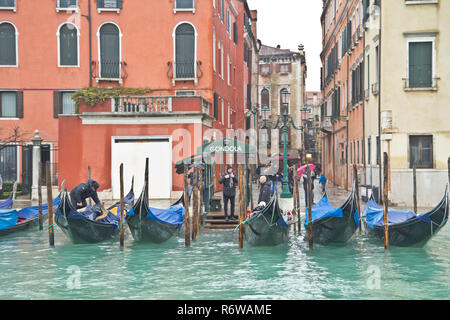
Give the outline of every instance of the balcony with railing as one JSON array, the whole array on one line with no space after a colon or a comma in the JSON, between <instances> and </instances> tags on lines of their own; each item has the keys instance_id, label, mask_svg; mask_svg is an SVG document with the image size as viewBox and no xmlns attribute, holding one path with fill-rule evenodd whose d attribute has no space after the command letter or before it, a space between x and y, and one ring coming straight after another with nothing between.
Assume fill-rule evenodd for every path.
<instances>
[{"instance_id":1,"label":"balcony with railing","mask_svg":"<svg viewBox=\"0 0 450 320\"><path fill-rule=\"evenodd\" d=\"M68 12L72 11L77 12L79 11L78 6L78 0L57 0L56 6L56 10L57 12L62 11L66 11Z\"/></svg>"},{"instance_id":2,"label":"balcony with railing","mask_svg":"<svg viewBox=\"0 0 450 320\"><path fill-rule=\"evenodd\" d=\"M158 116L169 115L200 114L210 114L211 107L211 103L201 96L169 96L127 95L119 95L121 96L108 98L103 104L99 103L93 106L89 105L85 101L80 101L78 112L81 115L100 116L109 114L115 117L120 116L126 117L130 116L134 117L139 116L147 117L153 115Z\"/></svg>"},{"instance_id":3,"label":"balcony with railing","mask_svg":"<svg viewBox=\"0 0 450 320\"><path fill-rule=\"evenodd\" d=\"M93 78L98 82L103 81L107 81L111 82L115 81L122 85L123 84L123 80L127 78L128 76L126 69L127 63L122 61L123 62L108 60L103 60L99 62L93 61L91 66Z\"/></svg>"},{"instance_id":4,"label":"balcony with railing","mask_svg":"<svg viewBox=\"0 0 450 320\"><path fill-rule=\"evenodd\" d=\"M179 11L189 11L195 13L195 0L174 0L174 7L173 12L176 13Z\"/></svg>"},{"instance_id":5,"label":"balcony with railing","mask_svg":"<svg viewBox=\"0 0 450 320\"><path fill-rule=\"evenodd\" d=\"M403 78L404 84L404 90L407 91L437 91L438 89L438 81L441 79L437 77L433 78L427 77L429 78L418 78L416 77L415 79L407 78Z\"/></svg>"},{"instance_id":6,"label":"balcony with railing","mask_svg":"<svg viewBox=\"0 0 450 320\"><path fill-rule=\"evenodd\" d=\"M115 12L120 13L120 11L123 7L123 0L97 0L97 7L98 13L101 13L103 11L111 11Z\"/></svg>"},{"instance_id":7,"label":"balcony with railing","mask_svg":"<svg viewBox=\"0 0 450 320\"><path fill-rule=\"evenodd\" d=\"M167 63L169 70L168 68L167 76L171 79L174 86L177 81L194 81L195 85L199 84L198 83L198 79L202 77L203 73L201 69L201 65L202 65L201 61L184 61L180 62L174 61L170 61Z\"/></svg>"},{"instance_id":8,"label":"balcony with railing","mask_svg":"<svg viewBox=\"0 0 450 320\"><path fill-rule=\"evenodd\" d=\"M0 10L11 10L15 12L16 12L17 9L16 0L0 0Z\"/></svg>"}]
</instances>

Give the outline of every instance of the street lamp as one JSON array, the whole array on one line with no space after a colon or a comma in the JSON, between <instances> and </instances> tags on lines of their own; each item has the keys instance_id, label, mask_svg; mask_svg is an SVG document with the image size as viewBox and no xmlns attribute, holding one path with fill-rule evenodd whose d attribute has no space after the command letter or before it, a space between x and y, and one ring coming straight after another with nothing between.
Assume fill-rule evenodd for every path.
<instances>
[{"instance_id":1,"label":"street lamp","mask_svg":"<svg viewBox=\"0 0 450 320\"><path fill-rule=\"evenodd\" d=\"M261 110L262 111L263 119L264 123L263 128L271 129L274 128L274 129L278 128L283 130L283 178L281 198L292 198L292 194L290 193L288 181L287 154L287 150L288 138L287 133L290 125L297 130L303 130L302 126L298 127L295 125L292 116L288 113L290 98L290 93L287 89L283 89L280 94L281 94L282 114L278 118L276 124L272 127L269 122L268 119L270 113L270 109L266 106L263 106Z\"/></svg>"}]
</instances>

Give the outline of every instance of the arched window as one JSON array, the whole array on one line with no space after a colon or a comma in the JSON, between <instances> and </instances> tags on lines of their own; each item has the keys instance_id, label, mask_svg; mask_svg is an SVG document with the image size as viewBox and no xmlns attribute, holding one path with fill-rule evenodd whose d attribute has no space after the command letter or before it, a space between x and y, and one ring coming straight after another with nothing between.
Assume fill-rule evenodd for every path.
<instances>
[{"instance_id":1,"label":"arched window","mask_svg":"<svg viewBox=\"0 0 450 320\"><path fill-rule=\"evenodd\" d=\"M14 26L10 23L4 22L0 22L0 65L7 66L17 66L16 43L16 30Z\"/></svg>"},{"instance_id":2,"label":"arched window","mask_svg":"<svg viewBox=\"0 0 450 320\"><path fill-rule=\"evenodd\" d=\"M116 79L120 78L120 32L119 28L115 25L111 23L105 23L100 29L100 77L103 78Z\"/></svg>"},{"instance_id":3,"label":"arched window","mask_svg":"<svg viewBox=\"0 0 450 320\"><path fill-rule=\"evenodd\" d=\"M195 78L195 31L192 25L187 23L183 23L176 28L175 35L175 62L176 78L178 79Z\"/></svg>"},{"instance_id":4,"label":"arched window","mask_svg":"<svg viewBox=\"0 0 450 320\"><path fill-rule=\"evenodd\" d=\"M61 25L59 32L59 66L78 66L78 31L75 25L68 23Z\"/></svg>"},{"instance_id":5,"label":"arched window","mask_svg":"<svg viewBox=\"0 0 450 320\"><path fill-rule=\"evenodd\" d=\"M270 94L268 89L264 88L261 92L261 107L270 107Z\"/></svg>"}]
</instances>

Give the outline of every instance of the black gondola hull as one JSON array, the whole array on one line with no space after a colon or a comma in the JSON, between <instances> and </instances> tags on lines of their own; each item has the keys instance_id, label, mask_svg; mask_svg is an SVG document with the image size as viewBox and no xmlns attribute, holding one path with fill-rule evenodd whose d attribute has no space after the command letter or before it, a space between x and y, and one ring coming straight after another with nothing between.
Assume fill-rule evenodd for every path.
<instances>
[{"instance_id":1,"label":"black gondola hull","mask_svg":"<svg viewBox=\"0 0 450 320\"><path fill-rule=\"evenodd\" d=\"M388 227L388 232L389 245L401 247L415 247L419 248L424 246L435 235L444 227L448 220L449 211L448 188L447 186L443 199L434 209L427 213L430 219L430 223L418 218L414 218L404 222L396 224L390 224ZM373 226L373 230L368 224L364 218L365 228L370 236L383 243L385 242L384 226Z\"/></svg>"},{"instance_id":2,"label":"black gondola hull","mask_svg":"<svg viewBox=\"0 0 450 320\"><path fill-rule=\"evenodd\" d=\"M67 218L60 214L55 214L55 222L61 229L70 241L75 244L80 244L99 243L104 241L113 239L117 237L119 233L118 228L114 225L96 222L91 220L83 219L75 219Z\"/></svg>"},{"instance_id":3,"label":"black gondola hull","mask_svg":"<svg viewBox=\"0 0 450 320\"><path fill-rule=\"evenodd\" d=\"M39 219L38 217L34 217L30 219L29 219L19 222L15 225L5 229L1 230L0 231L0 237L24 231L32 230L33 229L37 229L39 224ZM43 215L43 222L47 219L47 215Z\"/></svg>"},{"instance_id":4,"label":"black gondola hull","mask_svg":"<svg viewBox=\"0 0 450 320\"><path fill-rule=\"evenodd\" d=\"M116 225L108 223L99 222L87 219L81 216L71 205L67 192L64 192L59 206L55 214L55 223L60 227L63 232L72 243L77 244L99 243L105 241L113 239L118 236L119 231Z\"/></svg>"},{"instance_id":5,"label":"black gondola hull","mask_svg":"<svg viewBox=\"0 0 450 320\"><path fill-rule=\"evenodd\" d=\"M127 217L127 223L129 227L133 237L135 241L139 242L162 243L168 240L178 233L180 227L171 225L150 219L144 216L141 222L139 217Z\"/></svg>"},{"instance_id":6,"label":"black gondola hull","mask_svg":"<svg viewBox=\"0 0 450 320\"><path fill-rule=\"evenodd\" d=\"M242 225L244 229L244 240L252 246L275 246L288 242L289 226L285 225L278 225L277 222L280 217L281 219L281 211L278 206L277 199L274 197L261 214L255 215Z\"/></svg>"},{"instance_id":7,"label":"black gondola hull","mask_svg":"<svg viewBox=\"0 0 450 320\"><path fill-rule=\"evenodd\" d=\"M323 245L330 245L334 244L339 245L344 245L351 239L358 227L358 225L354 217L357 212L357 205L356 194L353 189L350 196L342 206L343 210L343 217L327 217L313 221L312 224L313 238L313 242ZM306 228L305 238L308 238L308 226Z\"/></svg>"}]
</instances>

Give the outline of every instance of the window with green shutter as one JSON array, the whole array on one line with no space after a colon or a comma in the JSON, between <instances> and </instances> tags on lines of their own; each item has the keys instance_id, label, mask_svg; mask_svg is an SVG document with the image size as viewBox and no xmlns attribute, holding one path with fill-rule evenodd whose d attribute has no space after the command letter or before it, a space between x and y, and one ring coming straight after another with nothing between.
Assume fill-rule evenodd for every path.
<instances>
[{"instance_id":1,"label":"window with green shutter","mask_svg":"<svg viewBox=\"0 0 450 320\"><path fill-rule=\"evenodd\" d=\"M409 60L408 64L409 72L409 88L415 88L432 87L432 67L432 53L433 47L432 49L433 42L429 41L425 41L423 42L409 42L409 55L408 53Z\"/></svg>"}]
</instances>

